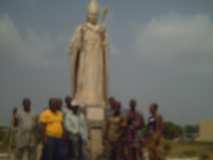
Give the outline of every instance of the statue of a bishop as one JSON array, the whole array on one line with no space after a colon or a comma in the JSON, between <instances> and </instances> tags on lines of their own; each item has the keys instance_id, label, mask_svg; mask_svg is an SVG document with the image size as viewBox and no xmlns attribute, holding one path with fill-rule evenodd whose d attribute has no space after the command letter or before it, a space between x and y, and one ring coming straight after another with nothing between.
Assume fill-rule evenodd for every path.
<instances>
[{"instance_id":1,"label":"statue of a bishop","mask_svg":"<svg viewBox=\"0 0 213 160\"><path fill-rule=\"evenodd\" d=\"M105 106L107 101L107 78L108 46L105 27L102 22L98 23L100 8L97 0L90 0L88 8L88 12L86 22L80 25L76 30L71 41L69 48L71 64L72 76L73 99L73 103L82 106L89 106L93 105L98 106L98 105Z\"/></svg>"}]
</instances>

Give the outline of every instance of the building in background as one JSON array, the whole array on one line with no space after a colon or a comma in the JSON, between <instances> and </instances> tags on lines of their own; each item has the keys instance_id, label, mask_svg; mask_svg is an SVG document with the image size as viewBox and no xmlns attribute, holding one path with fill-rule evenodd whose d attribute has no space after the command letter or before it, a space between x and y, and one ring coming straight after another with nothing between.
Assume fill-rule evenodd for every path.
<instances>
[{"instance_id":1,"label":"building in background","mask_svg":"<svg viewBox=\"0 0 213 160\"><path fill-rule=\"evenodd\" d=\"M197 141L206 142L213 142L213 118L211 119L207 119L200 122L199 127L199 131Z\"/></svg>"}]
</instances>

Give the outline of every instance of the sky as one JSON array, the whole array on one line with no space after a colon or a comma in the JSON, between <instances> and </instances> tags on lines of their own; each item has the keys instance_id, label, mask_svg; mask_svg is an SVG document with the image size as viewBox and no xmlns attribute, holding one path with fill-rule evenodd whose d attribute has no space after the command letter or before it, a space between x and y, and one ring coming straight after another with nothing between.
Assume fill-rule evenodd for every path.
<instances>
[{"instance_id":1,"label":"sky","mask_svg":"<svg viewBox=\"0 0 213 160\"><path fill-rule=\"evenodd\" d=\"M110 9L107 19L107 29L109 36L110 43L109 70L109 84L110 96L113 96L122 101L124 107L127 107L129 98L134 98L138 100L138 109L147 116L149 103L156 102L160 105L160 111L166 121L173 121L179 124L194 124L203 119L209 118L213 118L213 14L213 0L100 0L101 5L108 4ZM68 45L75 29L78 25L85 22L87 4L89 0L0 0L0 90L0 124L9 124L10 120L10 115L13 107L21 107L22 97L30 97L32 101L33 112L37 112L47 105L48 98L53 96L62 97L71 94L70 79L70 68L68 52Z\"/></svg>"}]
</instances>

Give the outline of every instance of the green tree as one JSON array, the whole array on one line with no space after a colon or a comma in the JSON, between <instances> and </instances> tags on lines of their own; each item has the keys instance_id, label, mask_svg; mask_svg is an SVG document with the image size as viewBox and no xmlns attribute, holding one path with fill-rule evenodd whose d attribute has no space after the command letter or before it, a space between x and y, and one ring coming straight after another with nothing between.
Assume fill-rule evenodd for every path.
<instances>
[{"instance_id":1,"label":"green tree","mask_svg":"<svg viewBox=\"0 0 213 160\"><path fill-rule=\"evenodd\" d=\"M197 125L188 125L184 126L184 135L186 138L195 139L196 135L197 137L198 131L199 129Z\"/></svg>"},{"instance_id":2,"label":"green tree","mask_svg":"<svg viewBox=\"0 0 213 160\"><path fill-rule=\"evenodd\" d=\"M164 137L168 139L173 139L179 137L181 137L183 135L183 131L182 127L172 122L165 122L164 132L162 133L164 133Z\"/></svg>"}]
</instances>

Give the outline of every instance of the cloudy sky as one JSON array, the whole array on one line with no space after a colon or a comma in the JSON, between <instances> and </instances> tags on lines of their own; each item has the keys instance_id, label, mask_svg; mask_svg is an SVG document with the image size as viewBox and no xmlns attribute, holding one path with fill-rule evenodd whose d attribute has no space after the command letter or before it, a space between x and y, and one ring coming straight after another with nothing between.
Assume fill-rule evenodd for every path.
<instances>
[{"instance_id":1,"label":"cloudy sky","mask_svg":"<svg viewBox=\"0 0 213 160\"><path fill-rule=\"evenodd\" d=\"M213 0L100 0L102 5L106 3L110 5L110 12L107 21L110 43L111 52L110 57L110 94L122 100L124 106L127 106L128 99L132 97L138 99L139 108L147 115L147 108L149 103L154 102L158 102L160 106L160 110L166 120L171 120L181 124L192 123L196 123L205 118L213 117L213 4ZM67 47L70 39L76 26L84 22L86 14L85 10L89 0L0 0L0 86L1 90L0 95L0 124L8 123L10 112L14 106L20 107L22 98L26 96L32 98L33 110L36 112L46 105L48 97L55 96L63 97L71 92L69 76L69 65Z\"/></svg>"}]
</instances>

